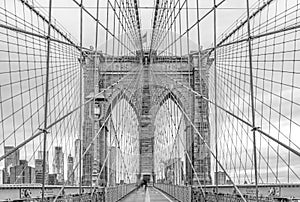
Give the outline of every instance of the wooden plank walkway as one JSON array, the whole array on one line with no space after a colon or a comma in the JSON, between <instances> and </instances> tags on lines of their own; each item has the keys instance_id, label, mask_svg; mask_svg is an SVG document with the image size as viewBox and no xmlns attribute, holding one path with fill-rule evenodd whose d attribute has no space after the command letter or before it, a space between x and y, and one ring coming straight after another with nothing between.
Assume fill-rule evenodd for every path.
<instances>
[{"instance_id":1,"label":"wooden plank walkway","mask_svg":"<svg viewBox=\"0 0 300 202\"><path fill-rule=\"evenodd\" d=\"M164 194L160 191L152 187L148 187L147 191L145 193L144 189L140 189L138 190L133 192L123 199L121 202L175 202L175 200L173 200L165 194Z\"/></svg>"}]
</instances>

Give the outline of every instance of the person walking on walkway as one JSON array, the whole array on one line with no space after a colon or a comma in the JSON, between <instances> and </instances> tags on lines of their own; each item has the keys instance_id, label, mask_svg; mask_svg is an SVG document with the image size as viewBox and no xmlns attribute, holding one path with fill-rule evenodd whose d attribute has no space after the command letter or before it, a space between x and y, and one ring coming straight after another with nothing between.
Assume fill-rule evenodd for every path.
<instances>
[{"instance_id":1,"label":"person walking on walkway","mask_svg":"<svg viewBox=\"0 0 300 202\"><path fill-rule=\"evenodd\" d=\"M147 189L147 181L148 180L144 179L144 187L145 185L144 189L145 187L145 193Z\"/></svg>"},{"instance_id":2,"label":"person walking on walkway","mask_svg":"<svg viewBox=\"0 0 300 202\"><path fill-rule=\"evenodd\" d=\"M147 180L145 179L143 179L141 183L141 187L145 186L144 187L144 189L146 193L147 187Z\"/></svg>"}]
</instances>

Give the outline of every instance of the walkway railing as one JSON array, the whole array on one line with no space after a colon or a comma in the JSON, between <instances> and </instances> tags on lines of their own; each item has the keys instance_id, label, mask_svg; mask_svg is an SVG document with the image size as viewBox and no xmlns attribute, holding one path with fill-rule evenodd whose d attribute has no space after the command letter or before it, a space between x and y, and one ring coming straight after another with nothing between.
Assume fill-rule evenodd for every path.
<instances>
[{"instance_id":1,"label":"walkway railing","mask_svg":"<svg viewBox=\"0 0 300 202\"><path fill-rule=\"evenodd\" d=\"M74 195L64 196L58 199L57 202L64 202L68 201L77 202L85 201L96 202L115 202L121 199L136 189L136 188L135 184L123 184L125 185L120 185L112 187L102 188L99 189L92 194L90 193L86 193L79 195Z\"/></svg>"},{"instance_id":2,"label":"walkway railing","mask_svg":"<svg viewBox=\"0 0 300 202\"><path fill-rule=\"evenodd\" d=\"M105 194L104 189L102 189L97 192L94 193L93 196L89 193L82 194L77 196L66 196L58 199L56 202L69 202L67 201L78 202L86 201L95 202L104 202L105 200ZM48 198L48 201L52 201L51 199L49 200Z\"/></svg>"},{"instance_id":3,"label":"walkway railing","mask_svg":"<svg viewBox=\"0 0 300 202\"><path fill-rule=\"evenodd\" d=\"M123 184L125 185L121 185L113 187L109 187L106 189L105 196L105 202L115 202L119 200L127 195L136 189L136 184Z\"/></svg>"},{"instance_id":4,"label":"walkway railing","mask_svg":"<svg viewBox=\"0 0 300 202\"><path fill-rule=\"evenodd\" d=\"M228 202L241 202L243 201L240 195L236 194L228 194L220 193L218 194L210 192L206 192L205 195L206 193L205 199L202 193L198 187L187 186L183 186L168 184L154 184L154 188L155 187L160 190L181 202L192 202L190 201L197 202L213 202L217 201ZM258 200L260 202L270 202L274 201L274 199L270 197L259 197ZM247 201L252 202L256 201L256 197L253 195L243 195Z\"/></svg>"},{"instance_id":5,"label":"walkway railing","mask_svg":"<svg viewBox=\"0 0 300 202\"><path fill-rule=\"evenodd\" d=\"M154 187L155 187L160 190L166 193L171 196L177 200L181 202L189 202L191 201L192 191L192 187L190 186L183 186L168 184L160 184L162 183L156 184L155 182Z\"/></svg>"},{"instance_id":6,"label":"walkway railing","mask_svg":"<svg viewBox=\"0 0 300 202\"><path fill-rule=\"evenodd\" d=\"M226 194L220 193L218 194L210 192L206 192L205 195L206 193L205 199L202 193L196 188L193 188L192 191L192 201L195 202L213 202L217 201L226 202L242 202L243 200L240 195L234 194ZM245 199L249 202L256 202L256 197L253 195L244 195ZM260 202L274 202L274 199L266 197L259 197L258 200Z\"/></svg>"},{"instance_id":7,"label":"walkway railing","mask_svg":"<svg viewBox=\"0 0 300 202\"><path fill-rule=\"evenodd\" d=\"M85 201L90 202L115 202L121 199L136 189L135 184L125 184L111 187L97 187L97 188L85 186L82 187L82 192L80 195L78 187L74 187L70 186L64 188L62 192L58 193L61 188L60 186L47 186L46 189L45 201L50 202L81 202ZM24 186L20 185L10 186L2 185L0 188L0 198L4 199L4 201L41 201L41 185Z\"/></svg>"}]
</instances>

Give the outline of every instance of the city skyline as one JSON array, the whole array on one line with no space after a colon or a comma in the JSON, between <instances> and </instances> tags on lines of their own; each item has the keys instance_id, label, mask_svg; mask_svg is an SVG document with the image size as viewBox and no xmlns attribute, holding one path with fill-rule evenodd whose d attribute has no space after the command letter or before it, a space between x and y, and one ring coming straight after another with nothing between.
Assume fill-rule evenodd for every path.
<instances>
[{"instance_id":1,"label":"city skyline","mask_svg":"<svg viewBox=\"0 0 300 202\"><path fill-rule=\"evenodd\" d=\"M0 181L0 184L8 184L31 183L37 183L41 184L43 176L43 151L37 151L37 158L34 159L34 166L30 166L27 160L19 158L19 152L21 151L17 150L4 160L6 165L4 168L0 169L1 173L2 181ZM46 175L45 183L49 185L48 175L56 174L57 184L61 184L68 180L68 185L74 185L74 173L71 180L67 179L64 179L64 165L64 161L62 147L56 147L57 152L56 155L57 155L56 159L53 159L53 168L51 172L49 172L49 160L48 150L46 153L46 170L45 177ZM73 171L74 165L74 160L70 153L67 159L66 167L67 165L67 177ZM4 150L8 153L15 148L12 146L6 146ZM20 177L25 174L25 178Z\"/></svg>"}]
</instances>

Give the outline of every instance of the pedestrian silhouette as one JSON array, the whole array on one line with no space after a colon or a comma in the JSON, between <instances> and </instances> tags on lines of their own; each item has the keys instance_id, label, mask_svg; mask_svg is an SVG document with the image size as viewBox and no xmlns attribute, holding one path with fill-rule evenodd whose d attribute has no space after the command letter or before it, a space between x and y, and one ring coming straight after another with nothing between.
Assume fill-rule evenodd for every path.
<instances>
[{"instance_id":1,"label":"pedestrian silhouette","mask_svg":"<svg viewBox=\"0 0 300 202\"><path fill-rule=\"evenodd\" d=\"M141 187L145 186L144 187L145 192L147 189L147 180L145 179L143 179L141 183Z\"/></svg>"}]
</instances>

